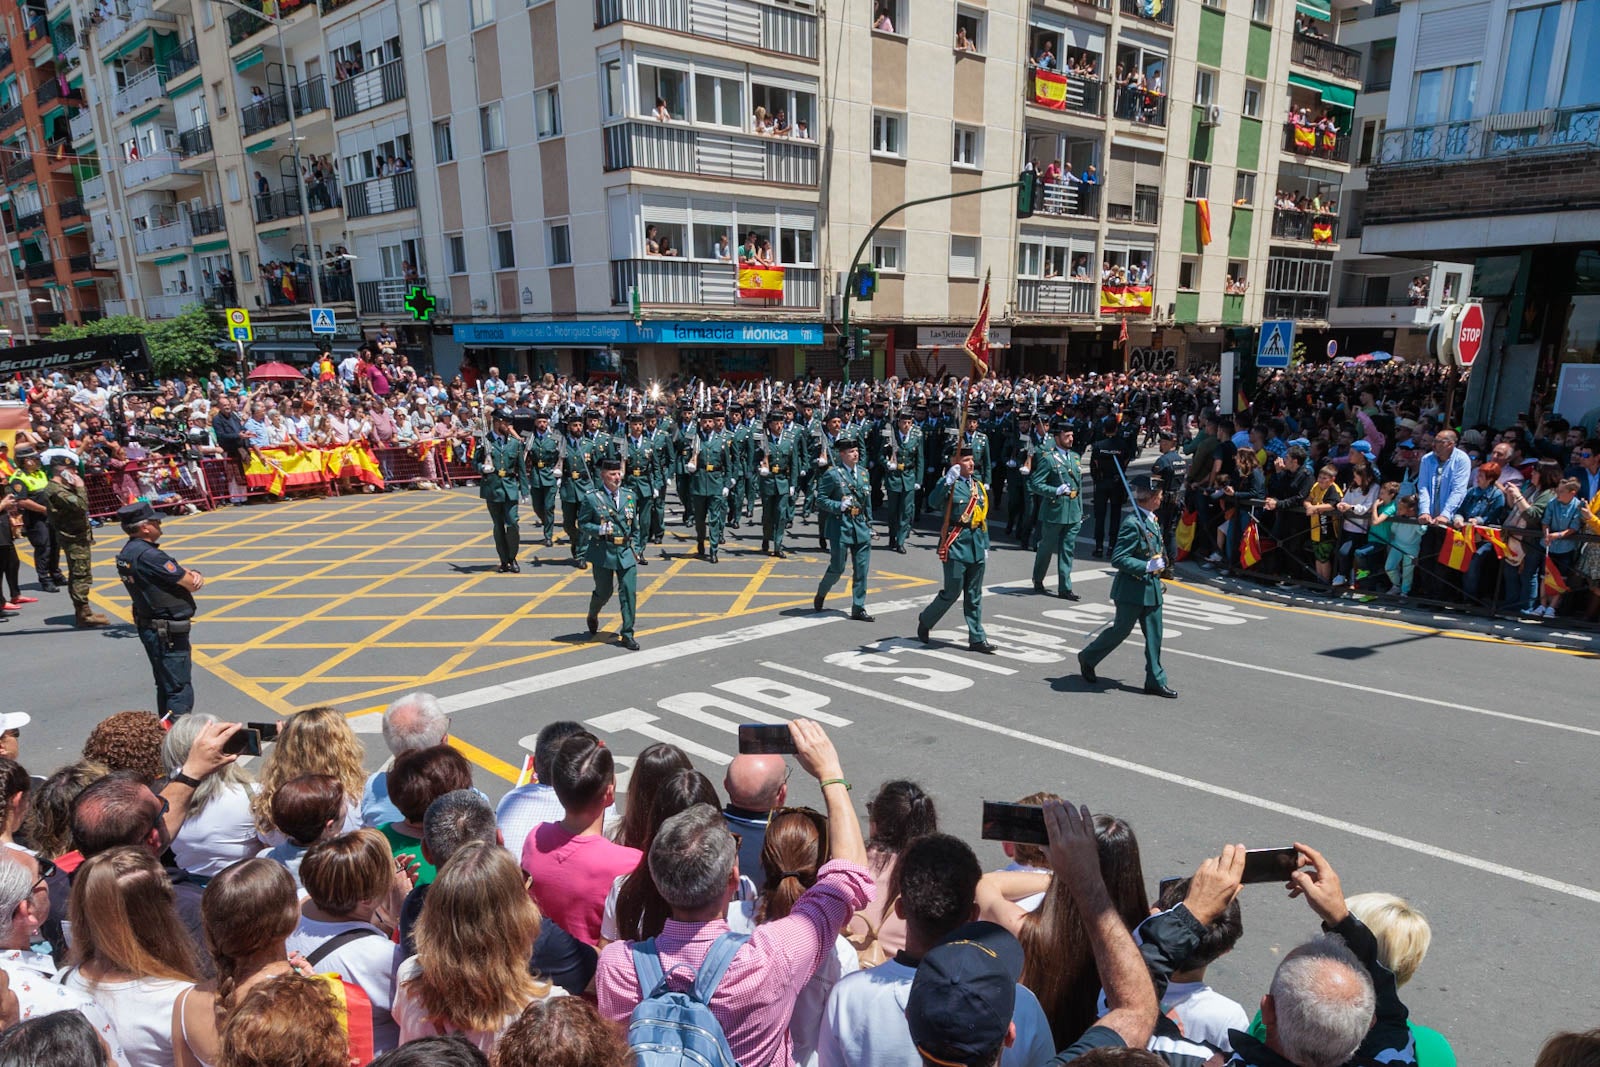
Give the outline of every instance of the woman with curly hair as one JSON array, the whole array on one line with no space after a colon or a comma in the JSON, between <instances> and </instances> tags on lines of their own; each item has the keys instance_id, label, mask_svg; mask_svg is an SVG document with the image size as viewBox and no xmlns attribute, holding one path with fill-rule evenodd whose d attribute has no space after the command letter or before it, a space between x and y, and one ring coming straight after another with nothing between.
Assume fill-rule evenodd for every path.
<instances>
[{"instance_id":1,"label":"woman with curly hair","mask_svg":"<svg viewBox=\"0 0 1600 1067\"><path fill-rule=\"evenodd\" d=\"M343 1067L352 1063L345 1030L341 1020L341 1006L326 982L310 977L283 974L259 985L244 998L223 1029L218 1067Z\"/></svg>"},{"instance_id":2,"label":"woman with curly hair","mask_svg":"<svg viewBox=\"0 0 1600 1067\"><path fill-rule=\"evenodd\" d=\"M274 745L264 758L258 779L260 790L251 801L257 827L269 841L282 841L272 822L272 797L279 787L290 780L307 774L328 775L340 782L348 798L342 832L351 832L360 828L360 802L366 779L364 763L365 749L341 712L329 707L316 707L296 713L285 721Z\"/></svg>"},{"instance_id":3,"label":"woman with curly hair","mask_svg":"<svg viewBox=\"0 0 1600 1067\"><path fill-rule=\"evenodd\" d=\"M89 784L107 775L110 769L96 761L84 759L57 770L32 792L23 826L23 835L41 857L54 860L72 851L74 847L71 836L71 809L76 796Z\"/></svg>"},{"instance_id":4,"label":"woman with curly hair","mask_svg":"<svg viewBox=\"0 0 1600 1067\"><path fill-rule=\"evenodd\" d=\"M165 774L159 754L166 733L158 716L149 711L122 711L103 719L93 728L83 748L83 757L103 764L111 771L129 770L135 772L148 783L152 783Z\"/></svg>"},{"instance_id":5,"label":"woman with curly hair","mask_svg":"<svg viewBox=\"0 0 1600 1067\"><path fill-rule=\"evenodd\" d=\"M505 1030L495 1048L492 1060L493 1067L632 1067L635 1057L620 1027L602 1016L594 1005L577 996L535 1001Z\"/></svg>"}]
</instances>

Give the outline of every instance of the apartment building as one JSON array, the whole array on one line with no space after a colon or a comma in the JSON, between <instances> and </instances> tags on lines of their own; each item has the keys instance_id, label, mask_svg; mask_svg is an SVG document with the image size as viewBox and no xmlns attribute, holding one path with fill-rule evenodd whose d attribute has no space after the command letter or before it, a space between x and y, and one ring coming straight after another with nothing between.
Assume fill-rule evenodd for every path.
<instances>
[{"instance_id":1,"label":"apartment building","mask_svg":"<svg viewBox=\"0 0 1600 1067\"><path fill-rule=\"evenodd\" d=\"M1463 418L1468 423L1509 424L1537 400L1594 430L1600 407L1600 165L1600 67L1592 54L1600 33L1600 3L1595 0L1519 3L1508 0L1408 0L1399 7L1392 85L1385 121L1368 175L1361 236L1361 251L1409 262L1441 260L1472 264L1469 295L1482 304L1484 335L1472 370Z\"/></svg>"}]
</instances>

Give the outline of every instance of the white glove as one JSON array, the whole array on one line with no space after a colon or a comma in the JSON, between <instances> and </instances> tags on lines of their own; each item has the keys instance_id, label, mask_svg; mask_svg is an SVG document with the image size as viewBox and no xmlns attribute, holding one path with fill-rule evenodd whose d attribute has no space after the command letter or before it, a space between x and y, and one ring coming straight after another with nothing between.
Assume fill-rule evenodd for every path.
<instances>
[{"instance_id":1,"label":"white glove","mask_svg":"<svg viewBox=\"0 0 1600 1067\"><path fill-rule=\"evenodd\" d=\"M697 465L692 462L686 464L686 469L685 467L687 473L693 473L697 470Z\"/></svg>"},{"instance_id":2,"label":"white glove","mask_svg":"<svg viewBox=\"0 0 1600 1067\"><path fill-rule=\"evenodd\" d=\"M789 492L789 496L791 500L795 499L797 495L797 488L792 486Z\"/></svg>"},{"instance_id":3,"label":"white glove","mask_svg":"<svg viewBox=\"0 0 1600 1067\"><path fill-rule=\"evenodd\" d=\"M946 472L946 478L948 482L952 483L961 475L961 469L959 464L952 464Z\"/></svg>"},{"instance_id":4,"label":"white glove","mask_svg":"<svg viewBox=\"0 0 1600 1067\"><path fill-rule=\"evenodd\" d=\"M653 499L659 497L660 491L656 489L652 489L651 496Z\"/></svg>"},{"instance_id":5,"label":"white glove","mask_svg":"<svg viewBox=\"0 0 1600 1067\"><path fill-rule=\"evenodd\" d=\"M1147 573L1154 573L1164 569L1164 560L1159 556L1147 561L1146 568Z\"/></svg>"},{"instance_id":6,"label":"white glove","mask_svg":"<svg viewBox=\"0 0 1600 1067\"><path fill-rule=\"evenodd\" d=\"M1057 487L1055 495L1059 497L1067 494L1071 491L1071 487L1064 484Z\"/></svg>"},{"instance_id":7,"label":"white glove","mask_svg":"<svg viewBox=\"0 0 1600 1067\"><path fill-rule=\"evenodd\" d=\"M855 506L855 502L853 496L846 496L841 502L841 506L845 508L850 508Z\"/></svg>"},{"instance_id":8,"label":"white glove","mask_svg":"<svg viewBox=\"0 0 1600 1067\"><path fill-rule=\"evenodd\" d=\"M829 461L826 456L819 456L814 462L815 466L819 468L827 466Z\"/></svg>"},{"instance_id":9,"label":"white glove","mask_svg":"<svg viewBox=\"0 0 1600 1067\"><path fill-rule=\"evenodd\" d=\"M729 491L727 487L724 487L721 491L721 495L724 499L729 495Z\"/></svg>"},{"instance_id":10,"label":"white glove","mask_svg":"<svg viewBox=\"0 0 1600 1067\"><path fill-rule=\"evenodd\" d=\"M762 464L759 469L760 476L768 476L770 473L770 467L766 464Z\"/></svg>"},{"instance_id":11,"label":"white glove","mask_svg":"<svg viewBox=\"0 0 1600 1067\"><path fill-rule=\"evenodd\" d=\"M481 472L486 474L491 473L496 469L491 463L483 463L480 468Z\"/></svg>"}]
</instances>

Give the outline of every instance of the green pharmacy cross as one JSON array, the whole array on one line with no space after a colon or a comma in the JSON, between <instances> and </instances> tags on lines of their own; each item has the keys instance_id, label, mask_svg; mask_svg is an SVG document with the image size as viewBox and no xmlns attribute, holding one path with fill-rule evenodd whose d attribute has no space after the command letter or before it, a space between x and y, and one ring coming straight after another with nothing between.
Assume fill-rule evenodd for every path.
<instances>
[{"instance_id":1,"label":"green pharmacy cross","mask_svg":"<svg viewBox=\"0 0 1600 1067\"><path fill-rule=\"evenodd\" d=\"M428 291L426 285L414 285L409 288L408 293L403 302L403 306L411 315L414 321L429 322L435 310L437 301Z\"/></svg>"}]
</instances>

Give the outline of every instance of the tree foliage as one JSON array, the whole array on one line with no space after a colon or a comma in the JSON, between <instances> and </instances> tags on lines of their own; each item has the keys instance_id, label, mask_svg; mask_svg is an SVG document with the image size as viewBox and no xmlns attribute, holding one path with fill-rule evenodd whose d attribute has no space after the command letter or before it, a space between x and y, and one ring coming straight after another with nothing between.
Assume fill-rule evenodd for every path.
<instances>
[{"instance_id":1,"label":"tree foliage","mask_svg":"<svg viewBox=\"0 0 1600 1067\"><path fill-rule=\"evenodd\" d=\"M175 318L151 321L132 315L110 316L80 325L64 324L53 329L49 337L51 341L74 340L100 336L135 334L144 335L155 374L166 376L208 369L217 363L222 352L217 343L225 335L222 315L198 303L185 307Z\"/></svg>"}]
</instances>

